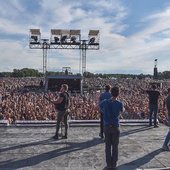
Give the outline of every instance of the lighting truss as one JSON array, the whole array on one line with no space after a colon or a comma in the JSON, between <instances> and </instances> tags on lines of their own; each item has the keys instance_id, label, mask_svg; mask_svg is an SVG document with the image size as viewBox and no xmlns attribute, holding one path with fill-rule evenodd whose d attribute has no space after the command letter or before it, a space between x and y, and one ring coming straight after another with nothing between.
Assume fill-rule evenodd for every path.
<instances>
[{"instance_id":1,"label":"lighting truss","mask_svg":"<svg viewBox=\"0 0 170 170\"><path fill-rule=\"evenodd\" d=\"M56 29L51 29L51 34L50 39L41 39L41 34L40 29L30 29L29 43L29 47L32 49L43 49L43 72L45 77L46 77L47 63L47 50L50 49L76 49L81 50L81 54L82 56L80 60L82 60L82 75L85 71L86 73L86 50L99 50L99 30L89 30L88 39L89 40L82 40L81 38L81 34L80 30L76 30Z\"/></svg>"}]
</instances>

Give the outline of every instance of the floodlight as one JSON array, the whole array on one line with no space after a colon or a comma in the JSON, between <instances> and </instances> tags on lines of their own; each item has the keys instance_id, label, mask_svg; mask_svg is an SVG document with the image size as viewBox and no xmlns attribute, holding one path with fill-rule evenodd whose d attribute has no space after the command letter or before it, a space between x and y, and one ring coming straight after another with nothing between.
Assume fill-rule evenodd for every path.
<instances>
[{"instance_id":1,"label":"floodlight","mask_svg":"<svg viewBox=\"0 0 170 170\"><path fill-rule=\"evenodd\" d=\"M79 45L80 43L80 38L81 34L80 36L80 30L70 30L70 40L71 44Z\"/></svg>"},{"instance_id":2,"label":"floodlight","mask_svg":"<svg viewBox=\"0 0 170 170\"><path fill-rule=\"evenodd\" d=\"M89 45L99 45L99 30L90 30L88 35Z\"/></svg>"},{"instance_id":3,"label":"floodlight","mask_svg":"<svg viewBox=\"0 0 170 170\"><path fill-rule=\"evenodd\" d=\"M61 40L60 38L61 44L65 44L69 42L68 41L70 37L70 30L61 30Z\"/></svg>"},{"instance_id":4,"label":"floodlight","mask_svg":"<svg viewBox=\"0 0 170 170\"><path fill-rule=\"evenodd\" d=\"M58 43L59 42L59 38L58 37L54 37L55 44L56 43Z\"/></svg>"},{"instance_id":5,"label":"floodlight","mask_svg":"<svg viewBox=\"0 0 170 170\"><path fill-rule=\"evenodd\" d=\"M40 42L41 32L40 34L40 29L30 29L30 44L36 44Z\"/></svg>"},{"instance_id":6,"label":"floodlight","mask_svg":"<svg viewBox=\"0 0 170 170\"><path fill-rule=\"evenodd\" d=\"M90 38L89 43L90 44L96 43L95 42L95 37L91 37L93 38Z\"/></svg>"},{"instance_id":7,"label":"floodlight","mask_svg":"<svg viewBox=\"0 0 170 170\"><path fill-rule=\"evenodd\" d=\"M61 36L61 29L51 29L51 36L50 40L51 44L60 44L60 41L59 43Z\"/></svg>"},{"instance_id":8,"label":"floodlight","mask_svg":"<svg viewBox=\"0 0 170 170\"><path fill-rule=\"evenodd\" d=\"M61 37L61 43L66 43L67 35L65 35Z\"/></svg>"},{"instance_id":9,"label":"floodlight","mask_svg":"<svg viewBox=\"0 0 170 170\"><path fill-rule=\"evenodd\" d=\"M38 37L34 35L32 35L31 38L33 40L36 42L38 41Z\"/></svg>"},{"instance_id":10,"label":"floodlight","mask_svg":"<svg viewBox=\"0 0 170 170\"><path fill-rule=\"evenodd\" d=\"M77 40L76 36L72 36L70 40L72 44L73 43L76 43L76 38Z\"/></svg>"}]
</instances>

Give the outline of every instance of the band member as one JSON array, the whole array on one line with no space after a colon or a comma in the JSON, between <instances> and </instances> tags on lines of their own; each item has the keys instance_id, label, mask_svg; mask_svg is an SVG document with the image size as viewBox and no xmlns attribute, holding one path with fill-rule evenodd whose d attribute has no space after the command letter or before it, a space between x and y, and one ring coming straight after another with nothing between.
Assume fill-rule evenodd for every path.
<instances>
[{"instance_id":1,"label":"band member","mask_svg":"<svg viewBox=\"0 0 170 170\"><path fill-rule=\"evenodd\" d=\"M105 99L108 99L112 97L111 93L110 92L111 86L110 85L106 85L105 88L105 92L102 93L99 98L99 105L101 102L102 101ZM104 134L103 125L103 112L100 108L100 131L99 136L102 138L104 138L103 132Z\"/></svg>"},{"instance_id":2,"label":"band member","mask_svg":"<svg viewBox=\"0 0 170 170\"><path fill-rule=\"evenodd\" d=\"M149 126L152 126L152 117L154 117L154 127L159 127L157 123L158 111L158 101L160 94L161 93L157 90L156 89L156 85L153 84L151 87L151 89L145 90L141 88L142 90L148 94L149 98Z\"/></svg>"},{"instance_id":3,"label":"band member","mask_svg":"<svg viewBox=\"0 0 170 170\"><path fill-rule=\"evenodd\" d=\"M104 124L105 142L105 149L107 168L110 169L116 169L118 158L118 148L120 132L119 127L120 122L119 124L120 115L124 110L123 103L117 100L117 98L119 94L119 88L117 87L113 87L111 90L111 92L112 98L104 100L100 103L100 106L103 111Z\"/></svg>"},{"instance_id":4,"label":"band member","mask_svg":"<svg viewBox=\"0 0 170 170\"><path fill-rule=\"evenodd\" d=\"M52 101L50 100L55 106L56 111L58 112L57 116L56 131L55 136L52 136L54 137L52 138L57 140L59 137L58 132L59 134L60 125L62 120L64 119L64 123L65 131L63 138L67 139L65 138L67 138L68 125L67 121L68 113L68 109L70 104L68 103L70 103L69 98L70 98L68 92L67 93L68 89L68 85L66 84L62 84L61 87L59 95L57 99L58 100Z\"/></svg>"}]
</instances>

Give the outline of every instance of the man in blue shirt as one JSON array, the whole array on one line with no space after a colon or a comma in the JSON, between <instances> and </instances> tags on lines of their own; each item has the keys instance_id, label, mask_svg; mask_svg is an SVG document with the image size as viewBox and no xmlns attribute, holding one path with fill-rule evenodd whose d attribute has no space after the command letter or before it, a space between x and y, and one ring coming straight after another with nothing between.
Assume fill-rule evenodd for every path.
<instances>
[{"instance_id":1,"label":"man in blue shirt","mask_svg":"<svg viewBox=\"0 0 170 170\"><path fill-rule=\"evenodd\" d=\"M110 169L115 169L117 164L118 158L118 148L120 132L119 127L119 118L122 111L123 113L123 103L117 100L117 98L119 94L119 89L118 87L114 87L111 89L111 93L112 97L113 98L104 100L100 103L100 107L103 111L104 115L104 124L105 142L105 149L107 168Z\"/></svg>"},{"instance_id":2,"label":"man in blue shirt","mask_svg":"<svg viewBox=\"0 0 170 170\"><path fill-rule=\"evenodd\" d=\"M110 92L111 86L110 85L106 85L105 87L105 91L100 95L99 100L99 105L103 100L107 99L110 99L112 96ZM100 108L100 131L99 136L102 138L104 138L103 132L104 134L103 125L103 112Z\"/></svg>"}]
</instances>

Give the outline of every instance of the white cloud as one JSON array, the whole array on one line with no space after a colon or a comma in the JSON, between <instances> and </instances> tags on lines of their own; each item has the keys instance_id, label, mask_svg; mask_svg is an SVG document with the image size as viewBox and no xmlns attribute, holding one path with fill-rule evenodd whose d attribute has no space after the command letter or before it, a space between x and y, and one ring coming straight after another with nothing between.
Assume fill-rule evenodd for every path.
<instances>
[{"instance_id":1,"label":"white cloud","mask_svg":"<svg viewBox=\"0 0 170 170\"><path fill-rule=\"evenodd\" d=\"M73 0L51 0L50 3L46 0L42 0L41 3L40 9L32 14L31 11L26 13L26 6L21 5L22 0L8 1L0 0L1 4L0 9L0 34L7 37L1 38L0 45L0 65L1 71L8 71L8 69L28 67L37 68L42 68L42 50L35 50L29 49L28 44L29 28L40 28L42 33L42 38L50 38L50 29L54 28L63 29L81 29L82 35L82 39L88 39L88 31L91 29L100 29L100 50L87 51L87 70L97 72L103 71L107 72L119 70L132 72L137 70L146 73L152 73L153 69L153 64L154 58L158 58L160 68L159 70L164 71L167 67L168 63L170 63L169 52L170 36L169 32L170 28L170 23L169 19L170 15L170 7L168 7L164 10L153 14L144 18L141 22L146 23L145 28L128 37L124 36L122 32L127 29L128 23L123 22L128 15L129 9L121 4L121 1L117 0L98 0L97 2L94 0L89 1L79 0L81 1ZM79 66L80 50L49 50L48 55L48 69L52 70L55 69L59 70L66 66L70 66L74 70L79 71ZM22 35L22 39L15 39L9 36L5 36L8 35ZM10 10L10 14L4 15ZM165 61L161 60L162 57Z\"/></svg>"}]
</instances>

